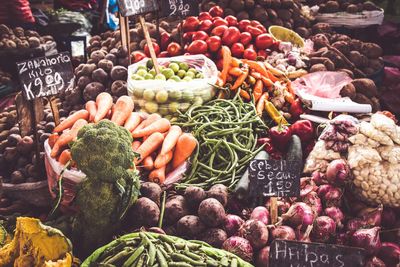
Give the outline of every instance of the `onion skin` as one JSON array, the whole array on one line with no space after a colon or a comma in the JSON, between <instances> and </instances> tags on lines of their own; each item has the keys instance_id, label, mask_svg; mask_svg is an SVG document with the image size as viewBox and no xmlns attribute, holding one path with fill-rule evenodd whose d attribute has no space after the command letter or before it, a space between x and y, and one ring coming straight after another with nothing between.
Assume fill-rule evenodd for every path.
<instances>
[{"instance_id":1,"label":"onion skin","mask_svg":"<svg viewBox=\"0 0 400 267\"><path fill-rule=\"evenodd\" d=\"M318 190L318 195L321 199L325 207L330 207L335 206L337 207L341 205L342 196L343 194L341 189L328 185L321 185Z\"/></svg>"},{"instance_id":2,"label":"onion skin","mask_svg":"<svg viewBox=\"0 0 400 267\"><path fill-rule=\"evenodd\" d=\"M270 248L271 247L267 246L263 248L258 252L256 260L256 267L269 267L269 258Z\"/></svg>"},{"instance_id":3,"label":"onion skin","mask_svg":"<svg viewBox=\"0 0 400 267\"><path fill-rule=\"evenodd\" d=\"M291 205L288 201L282 199L278 199L277 203L278 209L278 215L280 216L288 211ZM269 198L265 205L268 210L270 210L270 200Z\"/></svg>"},{"instance_id":4,"label":"onion skin","mask_svg":"<svg viewBox=\"0 0 400 267\"><path fill-rule=\"evenodd\" d=\"M397 244L390 242L383 242L381 247L378 253L378 257L388 266L399 266L400 262L400 246Z\"/></svg>"},{"instance_id":5,"label":"onion skin","mask_svg":"<svg viewBox=\"0 0 400 267\"><path fill-rule=\"evenodd\" d=\"M283 225L282 225L275 227L271 232L272 239L293 240L296 240L296 236L295 231L291 227Z\"/></svg>"},{"instance_id":6,"label":"onion skin","mask_svg":"<svg viewBox=\"0 0 400 267\"><path fill-rule=\"evenodd\" d=\"M335 234L336 230L336 224L333 219L327 216L319 216L321 217L317 217L313 225L314 226L311 235L312 240L318 242L326 242L331 239L331 237Z\"/></svg>"},{"instance_id":7,"label":"onion skin","mask_svg":"<svg viewBox=\"0 0 400 267\"><path fill-rule=\"evenodd\" d=\"M321 185L326 184L328 183L324 174L320 172L316 171L315 170L312 174L311 178L315 183L317 185Z\"/></svg>"},{"instance_id":8,"label":"onion skin","mask_svg":"<svg viewBox=\"0 0 400 267\"><path fill-rule=\"evenodd\" d=\"M255 249L259 249L263 247L267 244L269 236L269 232L268 229L266 225L260 221L256 220L247 220L241 227L239 231L240 236L250 241L251 246Z\"/></svg>"},{"instance_id":9,"label":"onion skin","mask_svg":"<svg viewBox=\"0 0 400 267\"><path fill-rule=\"evenodd\" d=\"M358 217L359 217L366 222L367 225L372 226L379 226L381 225L383 206L381 205L376 208L367 208L363 209L358 213Z\"/></svg>"},{"instance_id":10,"label":"onion skin","mask_svg":"<svg viewBox=\"0 0 400 267\"><path fill-rule=\"evenodd\" d=\"M368 260L365 266L366 267L386 267L386 264L380 259L376 257L372 257L372 258Z\"/></svg>"},{"instance_id":11,"label":"onion skin","mask_svg":"<svg viewBox=\"0 0 400 267\"><path fill-rule=\"evenodd\" d=\"M300 196L302 197L310 193L311 192L315 191L319 188L318 187L315 183L311 178L312 177L304 177L300 179Z\"/></svg>"},{"instance_id":12,"label":"onion skin","mask_svg":"<svg viewBox=\"0 0 400 267\"><path fill-rule=\"evenodd\" d=\"M337 159L330 162L327 168L326 175L326 179L327 179L329 183L337 185L342 185L349 179L350 173L350 169L346 161L342 159Z\"/></svg>"},{"instance_id":13,"label":"onion skin","mask_svg":"<svg viewBox=\"0 0 400 267\"><path fill-rule=\"evenodd\" d=\"M268 209L262 206L257 206L259 207L254 208L250 216L250 219L258 220L267 225L269 224L269 213Z\"/></svg>"},{"instance_id":14,"label":"onion skin","mask_svg":"<svg viewBox=\"0 0 400 267\"><path fill-rule=\"evenodd\" d=\"M244 223L244 220L238 216L237 215L229 214L228 214L225 219L224 229L228 236L232 236L237 234L240 228Z\"/></svg>"},{"instance_id":15,"label":"onion skin","mask_svg":"<svg viewBox=\"0 0 400 267\"><path fill-rule=\"evenodd\" d=\"M236 255L248 262L251 262L253 259L253 249L250 243L247 239L237 236L233 236L224 241L222 248L223 249Z\"/></svg>"},{"instance_id":16,"label":"onion skin","mask_svg":"<svg viewBox=\"0 0 400 267\"><path fill-rule=\"evenodd\" d=\"M341 210L337 207L329 207L324 210L324 214L334 220L338 228L342 228L343 226L343 222L345 218L345 216Z\"/></svg>"},{"instance_id":17,"label":"onion skin","mask_svg":"<svg viewBox=\"0 0 400 267\"><path fill-rule=\"evenodd\" d=\"M355 246L356 247L364 248L369 255L374 255L379 251L381 247L381 243L380 239L379 234L380 227L372 227L374 228L366 229L360 229L354 232L351 237L351 245Z\"/></svg>"},{"instance_id":18,"label":"onion skin","mask_svg":"<svg viewBox=\"0 0 400 267\"><path fill-rule=\"evenodd\" d=\"M348 244L349 234L345 232L340 232L336 234L336 244L341 245L346 245Z\"/></svg>"},{"instance_id":19,"label":"onion skin","mask_svg":"<svg viewBox=\"0 0 400 267\"><path fill-rule=\"evenodd\" d=\"M316 192L311 192L302 198L302 201L310 206L314 212L316 216L317 216L321 215L323 207L321 200L318 196Z\"/></svg>"},{"instance_id":20,"label":"onion skin","mask_svg":"<svg viewBox=\"0 0 400 267\"><path fill-rule=\"evenodd\" d=\"M351 219L347 222L346 227L347 230L352 233L355 232L355 231L365 227L367 225L365 221L359 218L355 218Z\"/></svg>"},{"instance_id":21,"label":"onion skin","mask_svg":"<svg viewBox=\"0 0 400 267\"><path fill-rule=\"evenodd\" d=\"M300 227L304 229L309 225L313 225L314 215L313 211L310 206L303 202L296 202L289 208L288 212L282 215L283 220L293 227Z\"/></svg>"}]
</instances>

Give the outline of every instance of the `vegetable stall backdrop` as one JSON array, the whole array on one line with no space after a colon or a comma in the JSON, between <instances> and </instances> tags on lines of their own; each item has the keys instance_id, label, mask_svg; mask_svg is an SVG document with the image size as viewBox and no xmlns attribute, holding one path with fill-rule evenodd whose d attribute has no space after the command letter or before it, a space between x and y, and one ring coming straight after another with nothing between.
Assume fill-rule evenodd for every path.
<instances>
[{"instance_id":1,"label":"vegetable stall backdrop","mask_svg":"<svg viewBox=\"0 0 400 267\"><path fill-rule=\"evenodd\" d=\"M341 266L394 267L400 265L400 133L397 90L400 80L400 55L388 54L370 35L363 38L361 33L381 29L370 16L383 16L383 10L371 2L359 0L302 1L292 0L204 0L197 6L194 1L126 1L120 1L122 29L95 34L88 39L87 59L71 71L69 62L39 65L56 56L34 59L27 57L19 62L31 62L37 73L26 72L19 80L5 71L0 71L0 89L10 87L20 91L39 74L44 84L53 84L51 73L62 72L69 82L51 93L51 99L37 93L34 98L19 94L14 104L11 97L1 102L0 129L0 266L249 266ZM2 24L0 28L0 56L42 46L54 39L20 27L15 28ZM354 16L351 29L333 26L317 19L334 15L339 22ZM394 31L385 31L385 39L391 34L396 38ZM366 24L366 29L353 29Z\"/></svg>"}]
</instances>

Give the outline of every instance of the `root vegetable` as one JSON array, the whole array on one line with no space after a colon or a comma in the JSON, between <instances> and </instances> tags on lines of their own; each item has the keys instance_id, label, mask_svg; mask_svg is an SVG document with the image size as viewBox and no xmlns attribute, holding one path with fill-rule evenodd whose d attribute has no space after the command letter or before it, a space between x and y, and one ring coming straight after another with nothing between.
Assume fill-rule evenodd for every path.
<instances>
[{"instance_id":1,"label":"root vegetable","mask_svg":"<svg viewBox=\"0 0 400 267\"><path fill-rule=\"evenodd\" d=\"M250 216L250 219L252 219L260 221L266 225L270 224L269 223L269 213L268 209L262 206L261 206L254 208Z\"/></svg>"},{"instance_id":2,"label":"root vegetable","mask_svg":"<svg viewBox=\"0 0 400 267\"><path fill-rule=\"evenodd\" d=\"M210 228L212 229L208 229L203 235L202 233L202 241L203 241L209 244L214 247L219 248L223 247L222 246L222 245L228 237L226 232L224 230L217 228Z\"/></svg>"},{"instance_id":3,"label":"root vegetable","mask_svg":"<svg viewBox=\"0 0 400 267\"><path fill-rule=\"evenodd\" d=\"M250 243L247 239L238 236L234 236L229 238L223 243L222 247L223 249L236 255L246 261L251 262L253 258L253 249Z\"/></svg>"},{"instance_id":4,"label":"root vegetable","mask_svg":"<svg viewBox=\"0 0 400 267\"><path fill-rule=\"evenodd\" d=\"M194 238L199 234L203 232L205 228L205 226L198 216L190 215L186 215L178 220L177 225L177 231L178 235L189 238Z\"/></svg>"},{"instance_id":5,"label":"root vegetable","mask_svg":"<svg viewBox=\"0 0 400 267\"><path fill-rule=\"evenodd\" d=\"M373 255L379 251L382 245L380 240L379 233L380 227L372 227L374 228L366 229L360 229L354 232L351 237L351 245L365 249L369 255Z\"/></svg>"},{"instance_id":6,"label":"root vegetable","mask_svg":"<svg viewBox=\"0 0 400 267\"><path fill-rule=\"evenodd\" d=\"M224 208L220 202L217 199L213 198L209 198L202 201L199 206L198 213L199 216L202 221L208 226L212 227L216 227L223 224L225 220L226 216L226 214Z\"/></svg>"},{"instance_id":7,"label":"root vegetable","mask_svg":"<svg viewBox=\"0 0 400 267\"><path fill-rule=\"evenodd\" d=\"M301 202L295 202L289 209L286 213L282 215L283 220L290 224L290 225L294 227L298 227L301 226L304 230L307 226L312 224L314 219L314 215L313 211L311 207L305 203Z\"/></svg>"},{"instance_id":8,"label":"root vegetable","mask_svg":"<svg viewBox=\"0 0 400 267\"><path fill-rule=\"evenodd\" d=\"M397 244L389 242L383 242L377 256L388 266L399 266L400 262L400 246Z\"/></svg>"},{"instance_id":9,"label":"root vegetable","mask_svg":"<svg viewBox=\"0 0 400 267\"><path fill-rule=\"evenodd\" d=\"M244 220L238 216L237 215L229 214L228 214L225 219L224 228L226 232L228 235L229 236L237 235L240 228L244 223Z\"/></svg>"},{"instance_id":10,"label":"root vegetable","mask_svg":"<svg viewBox=\"0 0 400 267\"><path fill-rule=\"evenodd\" d=\"M248 220L243 224L239 230L239 235L250 241L251 246L255 249L259 249L263 247L267 244L269 235L269 233L268 229L266 225L260 221L256 220Z\"/></svg>"},{"instance_id":11,"label":"root vegetable","mask_svg":"<svg viewBox=\"0 0 400 267\"><path fill-rule=\"evenodd\" d=\"M271 247L267 246L263 248L258 252L256 260L256 267L269 267L269 258L270 248Z\"/></svg>"},{"instance_id":12,"label":"root vegetable","mask_svg":"<svg viewBox=\"0 0 400 267\"><path fill-rule=\"evenodd\" d=\"M376 208L365 208L360 211L359 210L358 217L360 217L367 225L372 226L379 226L381 225L383 206L381 205Z\"/></svg>"},{"instance_id":13,"label":"root vegetable","mask_svg":"<svg viewBox=\"0 0 400 267\"><path fill-rule=\"evenodd\" d=\"M140 197L137 201L128 216L132 221L136 221L138 220L145 226L149 227L156 226L159 220L160 214L160 210L156 203L150 199L145 197Z\"/></svg>"},{"instance_id":14,"label":"root vegetable","mask_svg":"<svg viewBox=\"0 0 400 267\"><path fill-rule=\"evenodd\" d=\"M313 241L320 242L325 242L329 241L336 231L336 225L334 221L334 220L327 216L321 216L316 218L311 234Z\"/></svg>"},{"instance_id":15,"label":"root vegetable","mask_svg":"<svg viewBox=\"0 0 400 267\"><path fill-rule=\"evenodd\" d=\"M10 134L7 139L8 145L9 146L16 146L22 139L22 137L18 134Z\"/></svg>"},{"instance_id":16,"label":"root vegetable","mask_svg":"<svg viewBox=\"0 0 400 267\"><path fill-rule=\"evenodd\" d=\"M198 187L194 186L190 186L185 189L184 196L187 201L188 204L192 210L197 210L199 205L206 197L207 196L206 193L203 188Z\"/></svg>"},{"instance_id":17,"label":"root vegetable","mask_svg":"<svg viewBox=\"0 0 400 267\"><path fill-rule=\"evenodd\" d=\"M161 187L157 184L152 182L145 182L141 184L140 190L142 197L146 197L150 199L154 202L159 206L160 204L160 202L162 191Z\"/></svg>"},{"instance_id":18,"label":"root vegetable","mask_svg":"<svg viewBox=\"0 0 400 267\"><path fill-rule=\"evenodd\" d=\"M221 184L215 184L217 185L213 185L207 192L207 197L210 198L214 198L216 199L225 207L228 201L228 189L225 185Z\"/></svg>"},{"instance_id":19,"label":"root vegetable","mask_svg":"<svg viewBox=\"0 0 400 267\"><path fill-rule=\"evenodd\" d=\"M329 207L324 210L324 214L334 220L337 226L340 228L343 226L343 222L345 218L345 217L342 211L337 207Z\"/></svg>"},{"instance_id":20,"label":"root vegetable","mask_svg":"<svg viewBox=\"0 0 400 267\"><path fill-rule=\"evenodd\" d=\"M279 226L278 226L273 229L272 228L271 234L273 239L293 240L297 239L296 238L295 231L290 227L285 225L281 225Z\"/></svg>"},{"instance_id":21,"label":"root vegetable","mask_svg":"<svg viewBox=\"0 0 400 267\"><path fill-rule=\"evenodd\" d=\"M34 143L33 139L29 136L25 136L19 141L16 147L17 151L23 155L24 154L29 154L32 150L34 147Z\"/></svg>"},{"instance_id":22,"label":"root vegetable","mask_svg":"<svg viewBox=\"0 0 400 267\"><path fill-rule=\"evenodd\" d=\"M187 207L186 201L184 197L179 195L177 195L167 199L165 206L165 219L166 223L171 225L175 223L181 218L184 216L189 214L189 211Z\"/></svg>"},{"instance_id":23,"label":"root vegetable","mask_svg":"<svg viewBox=\"0 0 400 267\"><path fill-rule=\"evenodd\" d=\"M326 175L328 182L335 184L340 185L344 184L349 178L350 174L350 169L346 161L342 159L338 159L331 162L330 162L327 168Z\"/></svg>"}]
</instances>

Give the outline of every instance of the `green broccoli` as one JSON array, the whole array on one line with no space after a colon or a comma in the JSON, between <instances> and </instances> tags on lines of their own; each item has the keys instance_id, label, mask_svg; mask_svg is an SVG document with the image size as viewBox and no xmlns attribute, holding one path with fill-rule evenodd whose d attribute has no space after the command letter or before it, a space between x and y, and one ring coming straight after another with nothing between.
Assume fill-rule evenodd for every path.
<instances>
[{"instance_id":1,"label":"green broccoli","mask_svg":"<svg viewBox=\"0 0 400 267\"><path fill-rule=\"evenodd\" d=\"M140 185L138 173L133 162L136 155L133 151L131 145L133 140L131 134L124 128L115 124L108 120L103 120L95 124L89 124L84 126L78 133L77 140L71 145L71 154L72 158L76 163L78 168L87 175L86 179L81 183L77 191L76 198L76 203L79 209L72 226L73 236L81 250L89 253L94 248L107 242L118 228L120 222L128 208L132 205L139 195L139 189Z\"/></svg>"}]
</instances>

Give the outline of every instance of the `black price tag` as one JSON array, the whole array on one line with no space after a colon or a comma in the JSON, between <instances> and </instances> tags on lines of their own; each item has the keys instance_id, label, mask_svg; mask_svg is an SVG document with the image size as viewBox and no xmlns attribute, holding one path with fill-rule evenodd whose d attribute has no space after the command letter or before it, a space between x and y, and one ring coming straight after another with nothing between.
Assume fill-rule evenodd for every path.
<instances>
[{"instance_id":1,"label":"black price tag","mask_svg":"<svg viewBox=\"0 0 400 267\"><path fill-rule=\"evenodd\" d=\"M365 250L359 248L336 245L317 243L307 243L294 241L280 240L274 240L271 244L270 248L269 263L269 267L361 267L365 266Z\"/></svg>"},{"instance_id":2,"label":"black price tag","mask_svg":"<svg viewBox=\"0 0 400 267\"><path fill-rule=\"evenodd\" d=\"M300 182L301 162L296 161L278 160L252 160L249 165L250 195L257 197L295 197L300 195Z\"/></svg>"},{"instance_id":3,"label":"black price tag","mask_svg":"<svg viewBox=\"0 0 400 267\"><path fill-rule=\"evenodd\" d=\"M190 16L197 16L199 13L199 4L197 0L161 0L161 16L164 17L175 16L183 18Z\"/></svg>"},{"instance_id":4,"label":"black price tag","mask_svg":"<svg viewBox=\"0 0 400 267\"><path fill-rule=\"evenodd\" d=\"M17 62L18 73L24 95L27 100L32 100L38 98L56 95L62 91L72 90L74 83L74 76L71 62L71 58L68 52L64 52L52 56L48 56L31 59L19 62Z\"/></svg>"},{"instance_id":5,"label":"black price tag","mask_svg":"<svg viewBox=\"0 0 400 267\"><path fill-rule=\"evenodd\" d=\"M126 16L131 16L138 15L151 12L158 11L159 8L156 0L118 0L120 11L122 15L123 16L128 17Z\"/></svg>"}]
</instances>

